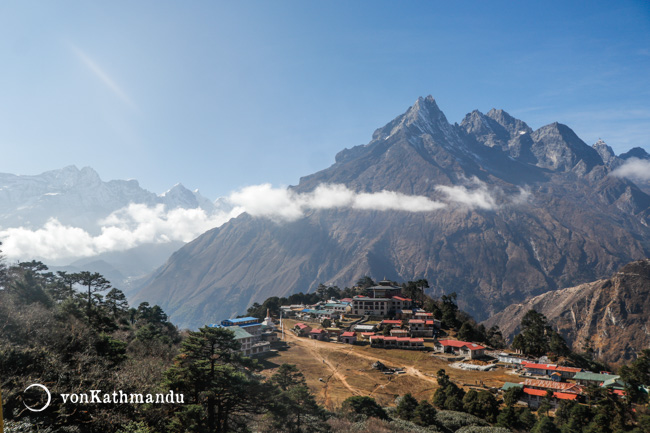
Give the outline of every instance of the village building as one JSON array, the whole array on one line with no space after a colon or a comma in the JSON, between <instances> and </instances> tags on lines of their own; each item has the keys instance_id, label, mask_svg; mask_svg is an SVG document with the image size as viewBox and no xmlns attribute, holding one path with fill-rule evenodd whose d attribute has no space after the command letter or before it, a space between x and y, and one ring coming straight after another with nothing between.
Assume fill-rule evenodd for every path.
<instances>
[{"instance_id":1,"label":"village building","mask_svg":"<svg viewBox=\"0 0 650 433\"><path fill-rule=\"evenodd\" d=\"M312 329L309 334L309 338L321 341L329 341L329 335L325 329Z\"/></svg>"},{"instance_id":2,"label":"village building","mask_svg":"<svg viewBox=\"0 0 650 433\"><path fill-rule=\"evenodd\" d=\"M401 287L392 285L394 284L391 281L384 280L377 282L377 285L369 287L366 292L372 297L377 298L390 298L394 296L400 296L402 291Z\"/></svg>"},{"instance_id":3,"label":"village building","mask_svg":"<svg viewBox=\"0 0 650 433\"><path fill-rule=\"evenodd\" d=\"M369 336L371 346L382 348L393 348L413 350L424 350L424 340L421 338L399 337L377 335Z\"/></svg>"},{"instance_id":4,"label":"village building","mask_svg":"<svg viewBox=\"0 0 650 433\"><path fill-rule=\"evenodd\" d=\"M352 308L349 302L331 300L327 303L323 305L323 310L328 310L334 313L343 314L351 313L350 312Z\"/></svg>"},{"instance_id":5,"label":"village building","mask_svg":"<svg viewBox=\"0 0 650 433\"><path fill-rule=\"evenodd\" d=\"M245 317L241 318L223 320L220 325L214 324L207 325L210 327L216 327L225 328L233 332L236 340L240 345L239 352L246 356L258 355L270 351L270 342L263 339L262 334L263 334L262 325L258 319L254 317Z\"/></svg>"},{"instance_id":6,"label":"village building","mask_svg":"<svg viewBox=\"0 0 650 433\"><path fill-rule=\"evenodd\" d=\"M501 391L506 391L510 389L511 388L523 388L523 384L519 383L505 382L503 386L499 389L501 389Z\"/></svg>"},{"instance_id":7,"label":"village building","mask_svg":"<svg viewBox=\"0 0 650 433\"><path fill-rule=\"evenodd\" d=\"M503 353L499 353L497 357L499 362L507 364L520 365L528 363L530 361L513 354L502 352Z\"/></svg>"},{"instance_id":8,"label":"village building","mask_svg":"<svg viewBox=\"0 0 650 433\"><path fill-rule=\"evenodd\" d=\"M579 368L560 366L553 364L540 364L527 362L522 365L528 374L540 376L558 377L561 379L573 379L576 374L583 370Z\"/></svg>"},{"instance_id":9,"label":"village building","mask_svg":"<svg viewBox=\"0 0 650 433\"><path fill-rule=\"evenodd\" d=\"M402 326L402 321L400 320L389 319L385 319L381 321L380 326L379 324L380 329L384 329L385 327L389 325L393 328L401 328Z\"/></svg>"},{"instance_id":10,"label":"village building","mask_svg":"<svg viewBox=\"0 0 650 433\"><path fill-rule=\"evenodd\" d=\"M392 300L391 304L392 310L396 312L396 311L411 307L413 303L412 299L399 296L392 296L391 300Z\"/></svg>"},{"instance_id":11,"label":"village building","mask_svg":"<svg viewBox=\"0 0 650 433\"><path fill-rule=\"evenodd\" d=\"M391 282L387 281L381 281L375 286L369 287L367 290L368 296L356 296L350 300L350 313L354 315L360 315L381 316L383 317L395 315L396 312L411 307L413 303L412 299L403 297L401 293L402 289L397 286L393 286Z\"/></svg>"},{"instance_id":12,"label":"village building","mask_svg":"<svg viewBox=\"0 0 650 433\"><path fill-rule=\"evenodd\" d=\"M377 329L375 325L369 324L371 325L365 324L359 324L354 326L354 331L359 332L373 332Z\"/></svg>"},{"instance_id":13,"label":"village building","mask_svg":"<svg viewBox=\"0 0 650 433\"><path fill-rule=\"evenodd\" d=\"M395 317L397 319L403 320L407 320L413 318L414 314L412 310L410 309L401 309L396 312Z\"/></svg>"},{"instance_id":14,"label":"village building","mask_svg":"<svg viewBox=\"0 0 650 433\"><path fill-rule=\"evenodd\" d=\"M542 403L547 395L547 390L536 389L524 387L523 390L522 401L527 404L532 409L537 409ZM560 400L570 400L575 401L579 399L579 395L577 394L560 392L553 392L553 394L549 401L549 403L553 409L557 408Z\"/></svg>"},{"instance_id":15,"label":"village building","mask_svg":"<svg viewBox=\"0 0 650 433\"><path fill-rule=\"evenodd\" d=\"M338 317L338 314L333 310L326 309L322 309L304 308L300 313L303 318L314 318L320 320L329 319L331 320L334 316Z\"/></svg>"},{"instance_id":16,"label":"village building","mask_svg":"<svg viewBox=\"0 0 650 433\"><path fill-rule=\"evenodd\" d=\"M582 385L574 383L558 382L548 380L526 379L523 383L524 387L527 388L542 390L548 390L548 389L559 392L577 394L581 394L585 388Z\"/></svg>"},{"instance_id":17,"label":"village building","mask_svg":"<svg viewBox=\"0 0 650 433\"><path fill-rule=\"evenodd\" d=\"M354 297L352 303L352 314L357 315L386 316L391 311L392 305L391 299L385 298Z\"/></svg>"},{"instance_id":18,"label":"village building","mask_svg":"<svg viewBox=\"0 0 650 433\"><path fill-rule=\"evenodd\" d=\"M304 323L297 323L294 327L293 329L296 334L300 337L304 337L308 336L312 329L309 325L307 325Z\"/></svg>"},{"instance_id":19,"label":"village building","mask_svg":"<svg viewBox=\"0 0 650 433\"><path fill-rule=\"evenodd\" d=\"M261 339L270 343L274 342L279 341L278 335L274 332L263 332L260 337L261 337Z\"/></svg>"},{"instance_id":20,"label":"village building","mask_svg":"<svg viewBox=\"0 0 650 433\"><path fill-rule=\"evenodd\" d=\"M344 332L341 328L331 327L327 328L326 329L326 330L330 336L334 336L338 337L340 335Z\"/></svg>"},{"instance_id":21,"label":"village building","mask_svg":"<svg viewBox=\"0 0 650 433\"><path fill-rule=\"evenodd\" d=\"M301 304L293 304L295 305L285 306L281 306L280 308L282 317L293 317L295 316L304 309L306 308L306 306Z\"/></svg>"},{"instance_id":22,"label":"village building","mask_svg":"<svg viewBox=\"0 0 650 433\"><path fill-rule=\"evenodd\" d=\"M434 342L434 349L436 352L449 353L453 353L471 359L479 358L485 356L485 347L474 343L455 340L440 340Z\"/></svg>"},{"instance_id":23,"label":"village building","mask_svg":"<svg viewBox=\"0 0 650 433\"><path fill-rule=\"evenodd\" d=\"M622 380L619 378L613 378L611 379L605 380L600 386L604 388L607 388L615 390L624 390L626 387L626 383Z\"/></svg>"},{"instance_id":24,"label":"village building","mask_svg":"<svg viewBox=\"0 0 650 433\"><path fill-rule=\"evenodd\" d=\"M339 341L345 344L355 344L357 340L357 337L355 332L348 331L343 333L339 336Z\"/></svg>"},{"instance_id":25,"label":"village building","mask_svg":"<svg viewBox=\"0 0 650 433\"><path fill-rule=\"evenodd\" d=\"M586 372L579 372L572 378L580 384L585 386L592 385L600 386L606 381L613 379L620 379L620 375L614 375L598 373Z\"/></svg>"},{"instance_id":26,"label":"village building","mask_svg":"<svg viewBox=\"0 0 650 433\"><path fill-rule=\"evenodd\" d=\"M411 319L408 322L411 337L433 337L434 331L434 327L433 320Z\"/></svg>"},{"instance_id":27,"label":"village building","mask_svg":"<svg viewBox=\"0 0 650 433\"><path fill-rule=\"evenodd\" d=\"M361 335L361 339L368 341L370 337L376 335L376 333L374 332L361 332L360 335Z\"/></svg>"},{"instance_id":28,"label":"village building","mask_svg":"<svg viewBox=\"0 0 650 433\"><path fill-rule=\"evenodd\" d=\"M409 331L405 329L401 329L397 328L395 329L391 329L389 333L391 335L389 336L402 337L408 337L409 335Z\"/></svg>"}]
</instances>

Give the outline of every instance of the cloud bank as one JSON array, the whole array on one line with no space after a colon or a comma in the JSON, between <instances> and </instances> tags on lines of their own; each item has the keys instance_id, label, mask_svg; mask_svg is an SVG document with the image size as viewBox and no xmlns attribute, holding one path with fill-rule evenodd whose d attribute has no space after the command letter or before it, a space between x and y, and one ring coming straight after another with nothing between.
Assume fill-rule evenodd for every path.
<instances>
[{"instance_id":1,"label":"cloud bank","mask_svg":"<svg viewBox=\"0 0 650 433\"><path fill-rule=\"evenodd\" d=\"M83 229L64 225L55 218L51 219L41 228L34 230L22 227L8 229L0 231L3 253L10 259L29 259L36 257L52 260L59 260L67 258L90 257L106 252L126 250L147 243L164 243L172 241L190 241L211 228L217 227L243 212L241 208L235 208L231 211L208 215L201 209L178 209L166 210L163 204L151 207L141 204L132 204L113 213L103 220L98 221L102 233L94 237Z\"/></svg>"},{"instance_id":2,"label":"cloud bank","mask_svg":"<svg viewBox=\"0 0 650 433\"><path fill-rule=\"evenodd\" d=\"M113 213L98 222L101 232L97 237L80 228L65 225L55 219L51 219L42 227L35 230L23 227L0 230L0 239L3 243L2 247L7 258L21 260L37 257L49 260L59 260L94 256L105 252L126 250L146 243L164 243L174 241L188 242L211 229L220 226L244 212L252 216L269 218L277 222L294 221L305 216L311 210L342 208L382 211L431 212L454 206L492 210L498 207L496 197L501 191L490 191L486 185L477 179L471 179L466 186L437 186L435 190L441 193L441 202L422 196L408 195L391 191L383 191L371 193L353 191L341 184L322 184L310 193L297 193L285 188L275 188L268 184L249 186L230 194L225 200L232 208L208 214L203 209L166 209L163 204L152 207L141 204L132 204Z\"/></svg>"},{"instance_id":3,"label":"cloud bank","mask_svg":"<svg viewBox=\"0 0 650 433\"><path fill-rule=\"evenodd\" d=\"M610 173L614 176L629 178L633 180L650 181L650 161L636 158L630 158L623 164Z\"/></svg>"},{"instance_id":4,"label":"cloud bank","mask_svg":"<svg viewBox=\"0 0 650 433\"><path fill-rule=\"evenodd\" d=\"M246 187L230 195L228 201L234 205L242 208L252 216L267 217L276 220L294 221L304 216L308 210L340 208L386 211L390 210L397 211L420 212L433 211L445 207L446 205L423 196L412 196L390 191L384 191L373 193L357 193L343 185L335 184L321 184L312 192L299 194L285 188L274 188L269 184Z\"/></svg>"}]
</instances>

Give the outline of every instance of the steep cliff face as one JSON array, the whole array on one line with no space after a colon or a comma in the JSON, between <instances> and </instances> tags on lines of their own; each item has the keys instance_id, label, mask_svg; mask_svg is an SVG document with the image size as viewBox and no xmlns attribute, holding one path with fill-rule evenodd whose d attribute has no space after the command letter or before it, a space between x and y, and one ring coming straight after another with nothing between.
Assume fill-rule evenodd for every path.
<instances>
[{"instance_id":1,"label":"steep cliff face","mask_svg":"<svg viewBox=\"0 0 650 433\"><path fill-rule=\"evenodd\" d=\"M627 179L612 177L597 152L577 137L567 126L555 124L533 131L523 122L500 110L470 113L462 125L450 124L432 97L420 98L404 113L373 133L370 143L341 151L331 167L302 178L297 186L291 188L292 194L311 194L322 184L341 184L358 193L396 192L446 203L444 207L424 212L388 211L340 207L310 209L298 220L279 223L246 214L198 238L172 256L152 277L133 301L158 302L178 325L195 327L243 312L252 302L314 289L321 283L348 287L364 274L402 281L417 278L428 278L433 296L457 291L460 306L481 320L513 303L540 293L585 282L609 275L628 261L650 257L650 198Z\"/></svg>"},{"instance_id":2,"label":"steep cliff face","mask_svg":"<svg viewBox=\"0 0 650 433\"><path fill-rule=\"evenodd\" d=\"M503 311L485 321L486 325L498 325L507 337L511 338L517 333L520 322L526 312L533 309L545 315L549 321L565 338L574 349L580 351L588 339L600 359L613 364L618 364L632 360L639 351L650 347L650 260L642 260L630 263L608 278L538 295L529 299L523 303L511 305Z\"/></svg>"}]
</instances>

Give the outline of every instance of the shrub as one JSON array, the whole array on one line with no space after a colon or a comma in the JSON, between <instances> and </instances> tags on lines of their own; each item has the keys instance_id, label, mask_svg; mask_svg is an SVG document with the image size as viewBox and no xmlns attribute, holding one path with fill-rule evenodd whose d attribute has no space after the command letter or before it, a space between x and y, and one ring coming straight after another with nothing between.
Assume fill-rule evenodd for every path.
<instances>
[{"instance_id":1,"label":"shrub","mask_svg":"<svg viewBox=\"0 0 650 433\"><path fill-rule=\"evenodd\" d=\"M438 411L436 418L437 422L444 427L454 432L463 427L470 426L490 426L487 422L473 415L461 412L445 410L446 411Z\"/></svg>"}]
</instances>

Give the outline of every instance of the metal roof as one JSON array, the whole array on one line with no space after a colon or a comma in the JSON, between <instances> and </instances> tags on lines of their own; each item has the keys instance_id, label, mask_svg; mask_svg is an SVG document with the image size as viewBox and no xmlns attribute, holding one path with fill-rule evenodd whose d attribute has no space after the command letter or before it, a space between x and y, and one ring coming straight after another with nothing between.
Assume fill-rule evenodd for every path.
<instances>
[{"instance_id":1,"label":"metal roof","mask_svg":"<svg viewBox=\"0 0 650 433\"><path fill-rule=\"evenodd\" d=\"M252 338L253 336L241 327L239 326L231 326L226 328L235 333L235 339L237 340L245 338Z\"/></svg>"},{"instance_id":2,"label":"metal roof","mask_svg":"<svg viewBox=\"0 0 650 433\"><path fill-rule=\"evenodd\" d=\"M573 380L582 380L602 382L612 379L618 379L621 377L618 375L614 375L602 374L590 372L579 372L574 376Z\"/></svg>"},{"instance_id":3,"label":"metal roof","mask_svg":"<svg viewBox=\"0 0 650 433\"><path fill-rule=\"evenodd\" d=\"M511 388L522 388L523 386L523 385L519 383L505 382L501 389L505 391Z\"/></svg>"}]
</instances>

